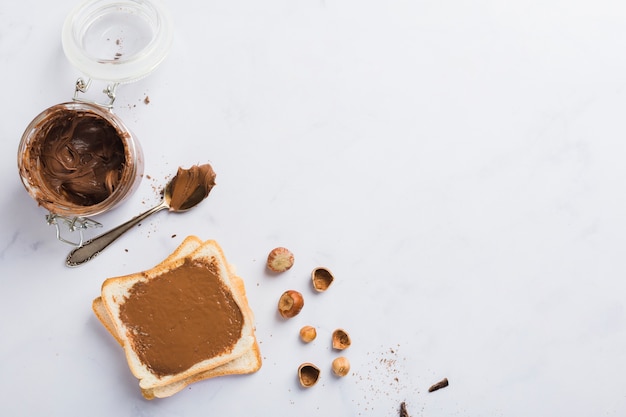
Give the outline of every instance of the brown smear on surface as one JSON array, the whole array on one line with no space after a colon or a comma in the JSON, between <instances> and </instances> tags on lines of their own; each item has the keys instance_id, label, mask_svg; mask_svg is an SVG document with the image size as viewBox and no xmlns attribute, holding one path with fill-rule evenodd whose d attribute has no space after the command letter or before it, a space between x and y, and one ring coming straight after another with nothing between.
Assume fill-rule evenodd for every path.
<instances>
[{"instance_id":1,"label":"brown smear on surface","mask_svg":"<svg viewBox=\"0 0 626 417\"><path fill-rule=\"evenodd\" d=\"M179 168L176 175L171 182L171 195L170 208L172 211L185 210L189 208L208 196L209 193L215 185L216 174L210 164L205 164L201 165L195 165L188 169Z\"/></svg>"},{"instance_id":2,"label":"brown smear on surface","mask_svg":"<svg viewBox=\"0 0 626 417\"><path fill-rule=\"evenodd\" d=\"M120 309L120 318L131 332L129 336L133 343L133 348L140 360L158 376L173 375L186 370L195 364L232 350L241 336L243 324L243 314L228 288L221 282L216 273L214 265L196 263L186 260L183 265L146 282L138 282L132 287L128 296Z\"/></svg>"}]
</instances>

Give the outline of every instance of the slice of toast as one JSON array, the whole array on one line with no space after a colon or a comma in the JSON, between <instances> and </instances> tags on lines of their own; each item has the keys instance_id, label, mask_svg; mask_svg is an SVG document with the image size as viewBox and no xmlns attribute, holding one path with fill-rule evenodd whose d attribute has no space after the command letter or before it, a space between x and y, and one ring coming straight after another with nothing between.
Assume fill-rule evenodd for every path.
<instances>
[{"instance_id":1,"label":"slice of toast","mask_svg":"<svg viewBox=\"0 0 626 417\"><path fill-rule=\"evenodd\" d=\"M261 368L260 350L254 334L253 315L248 305L243 280L234 273L234 269L227 262L219 245L214 241L203 242L198 238L191 236L186 239L168 258L149 271L106 280L102 287L102 297L96 298L93 303L94 312L103 325L123 347L132 373L139 379L142 393L146 398L165 397L172 395L192 383L201 380L226 375L252 373ZM149 364L142 363L138 352L138 344L130 326L120 318L120 312L128 298L132 296L133 285L148 283L193 262L211 268L220 280L229 290L243 317L240 336L231 350L206 358L179 372L165 375L154 373Z\"/></svg>"}]
</instances>

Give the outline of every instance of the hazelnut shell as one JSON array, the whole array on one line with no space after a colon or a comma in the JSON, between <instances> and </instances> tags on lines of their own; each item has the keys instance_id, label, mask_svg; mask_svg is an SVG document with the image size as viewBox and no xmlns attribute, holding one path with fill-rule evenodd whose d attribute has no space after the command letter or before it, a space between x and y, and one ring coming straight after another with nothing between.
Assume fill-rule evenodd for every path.
<instances>
[{"instance_id":1,"label":"hazelnut shell","mask_svg":"<svg viewBox=\"0 0 626 417\"><path fill-rule=\"evenodd\" d=\"M318 267L312 270L311 275L312 283L315 290L319 292L323 292L327 290L334 281L334 276L331 271L326 268L322 267Z\"/></svg>"},{"instance_id":2,"label":"hazelnut shell","mask_svg":"<svg viewBox=\"0 0 626 417\"><path fill-rule=\"evenodd\" d=\"M321 371L316 365L307 362L300 365L298 369L298 378L301 385L306 388L312 387L314 385L318 382Z\"/></svg>"},{"instance_id":3,"label":"hazelnut shell","mask_svg":"<svg viewBox=\"0 0 626 417\"><path fill-rule=\"evenodd\" d=\"M343 350L347 348L351 345L351 340L349 334L345 330L341 329L336 329L332 334L332 347L337 350Z\"/></svg>"}]
</instances>

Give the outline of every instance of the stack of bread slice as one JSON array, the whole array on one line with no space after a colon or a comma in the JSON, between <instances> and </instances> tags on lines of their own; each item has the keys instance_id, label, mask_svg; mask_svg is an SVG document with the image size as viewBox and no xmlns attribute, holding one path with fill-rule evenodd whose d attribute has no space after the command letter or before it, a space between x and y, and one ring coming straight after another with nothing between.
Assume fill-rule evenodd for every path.
<instances>
[{"instance_id":1,"label":"stack of bread slice","mask_svg":"<svg viewBox=\"0 0 626 417\"><path fill-rule=\"evenodd\" d=\"M243 281L227 261L220 246L213 240L203 241L194 236L188 236L175 251L162 262L148 271L108 279L103 282L101 296L93 300L93 310L100 321L123 348L131 371L138 380L143 396L148 399L168 397L180 391L190 384L202 380L219 376L254 373L261 368L261 357L255 334L253 314L248 304ZM183 346L187 337L163 341L161 336L169 331L160 332L159 340L149 339L150 335L145 334L151 326L158 326L159 314L166 314L168 326L177 327L172 333L188 331L184 327L188 316L195 315L198 322L198 309L202 310L200 317L202 322L206 311L206 321L199 327L212 326L215 319L211 314L228 302L237 311L239 327L235 336L230 335L231 342L221 350L199 358L192 363L186 363L179 369L162 371L156 363L150 363L151 359L159 355L158 349L168 349L175 353L197 352L197 346ZM196 294L196 288L187 285L177 288L177 282L182 282L181 276L191 267L196 268L201 280L213 280L212 285L218 285L228 297L223 300L214 294ZM181 291L194 292L180 299L193 301L177 303L175 301L145 296L156 285L166 292L174 294ZM146 317L135 323L125 315L125 309L143 296ZM208 335L204 340L202 335L192 335L194 342L208 348L213 342ZM197 292L207 291L207 286L198 285ZM149 326L142 327L144 321L152 321ZM172 321L172 315L180 315L178 319Z\"/></svg>"}]
</instances>

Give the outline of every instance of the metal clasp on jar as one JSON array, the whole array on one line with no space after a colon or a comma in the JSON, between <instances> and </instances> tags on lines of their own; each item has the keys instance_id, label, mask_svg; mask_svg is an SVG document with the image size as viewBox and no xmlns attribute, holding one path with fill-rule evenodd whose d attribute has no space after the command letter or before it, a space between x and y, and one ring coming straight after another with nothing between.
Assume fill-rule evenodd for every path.
<instances>
[{"instance_id":1,"label":"metal clasp on jar","mask_svg":"<svg viewBox=\"0 0 626 417\"><path fill-rule=\"evenodd\" d=\"M82 246L84 242L83 230L90 228L95 228L102 227L102 224L94 220L84 217L74 216L76 217L69 217L56 214L50 212L50 213L46 215L46 220L49 225L54 225L56 229L56 236L59 241L78 247ZM65 225L70 232L78 231L79 235L79 242L74 242L63 237L63 233L61 229L61 225Z\"/></svg>"},{"instance_id":2,"label":"metal clasp on jar","mask_svg":"<svg viewBox=\"0 0 626 417\"><path fill-rule=\"evenodd\" d=\"M108 84L102 92L107 96L109 100L108 103L100 103L93 100L89 100L79 97L80 92L84 94L89 90L92 82L91 78L86 79L79 77L75 84L75 90L73 98L74 101L78 101L85 102L98 105L109 109L113 109L113 104L116 98L116 90L120 83L112 83Z\"/></svg>"}]
</instances>

